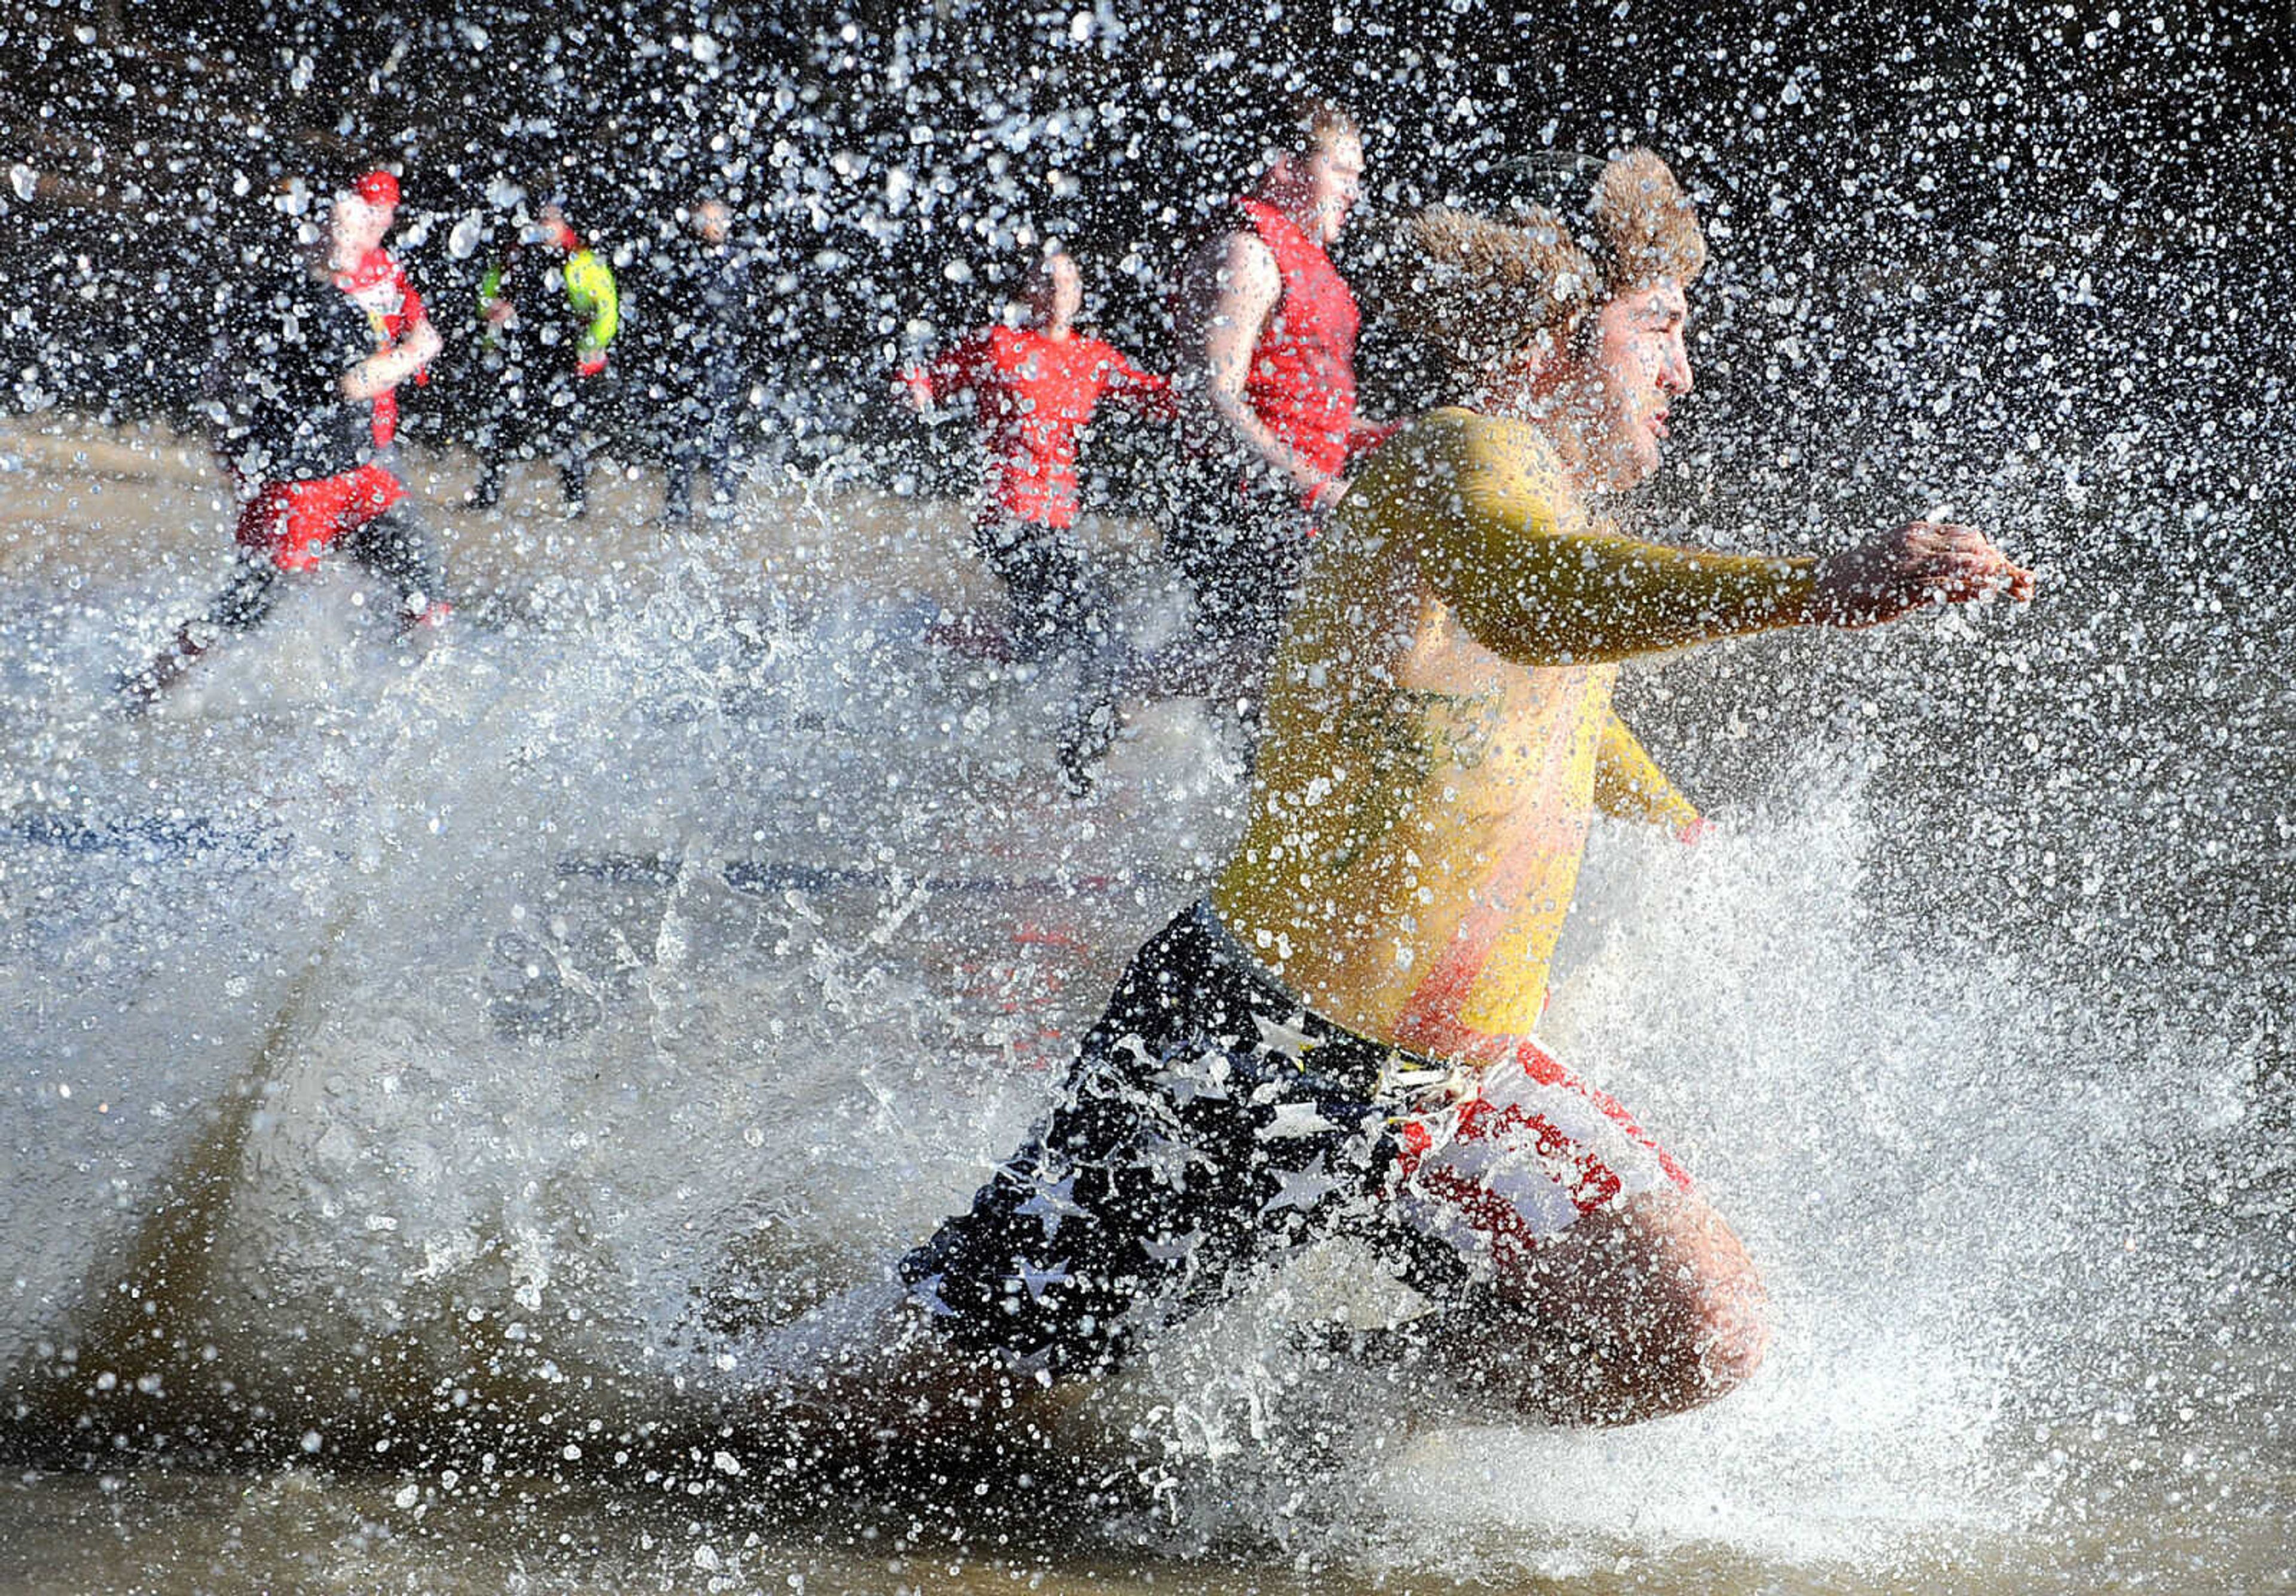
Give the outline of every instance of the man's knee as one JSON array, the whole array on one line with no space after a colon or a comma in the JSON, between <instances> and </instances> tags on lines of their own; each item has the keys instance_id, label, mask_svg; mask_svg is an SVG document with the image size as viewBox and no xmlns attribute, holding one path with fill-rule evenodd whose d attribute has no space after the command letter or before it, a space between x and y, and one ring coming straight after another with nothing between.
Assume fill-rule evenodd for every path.
<instances>
[{"instance_id":1,"label":"man's knee","mask_svg":"<svg viewBox=\"0 0 2296 1596\"><path fill-rule=\"evenodd\" d=\"M1472 1385L1499 1395L1523 1411L1570 1423L1620 1424L1685 1411L1728 1395L1758 1370L1770 1342L1766 1292L1742 1246L1709 1206L1695 1198L1652 1193L1587 1219L1527 1254L1490 1288L1481 1312L1464 1314L1444 1337L1452 1363Z\"/></svg>"},{"instance_id":2,"label":"man's knee","mask_svg":"<svg viewBox=\"0 0 2296 1596\"><path fill-rule=\"evenodd\" d=\"M1696 1327L1703 1382L1717 1397L1745 1382L1760 1368L1768 1349L1772 1335L1765 1293L1758 1279L1751 1279L1731 1292L1726 1300L1705 1302Z\"/></svg>"},{"instance_id":3,"label":"man's knee","mask_svg":"<svg viewBox=\"0 0 2296 1596\"><path fill-rule=\"evenodd\" d=\"M1655 1412L1684 1411L1726 1395L1751 1378L1763 1362L1770 1339L1767 1292L1742 1245L1710 1206L1697 1199L1669 1193L1636 1200L1624 1218L1624 1267L1641 1279L1620 1283L1614 1300L1620 1309L1612 1333L1644 1343L1639 1366L1648 1372L1645 1391Z\"/></svg>"}]
</instances>

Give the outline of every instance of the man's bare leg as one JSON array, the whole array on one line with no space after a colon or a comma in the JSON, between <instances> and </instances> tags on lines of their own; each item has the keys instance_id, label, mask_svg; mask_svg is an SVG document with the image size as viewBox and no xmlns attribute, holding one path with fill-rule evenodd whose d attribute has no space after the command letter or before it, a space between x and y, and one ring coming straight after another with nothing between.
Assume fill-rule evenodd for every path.
<instances>
[{"instance_id":1,"label":"man's bare leg","mask_svg":"<svg viewBox=\"0 0 2296 1596\"><path fill-rule=\"evenodd\" d=\"M1553 1422L1616 1426L1688 1411L1727 1394L1758 1369L1768 1343L1766 1292L1743 1246L1710 1204L1687 1193L1645 1192L1539 1242L1519 1273L1477 1289L1474 1302L1449 1313L1433 1346L1450 1375L1471 1390L1496 1396L1518 1411Z\"/></svg>"},{"instance_id":2,"label":"man's bare leg","mask_svg":"<svg viewBox=\"0 0 2296 1596\"><path fill-rule=\"evenodd\" d=\"M897 1281L872 1279L842 1292L784 1325L763 1329L726 1345L741 1353L738 1375L760 1418L812 1422L856 1442L897 1439L918 1445L1013 1431L1041 1436L1064 1413L1089 1401L1094 1382L1079 1377L1054 1382L1008 1369L996 1356L961 1353L944 1345L931 1320Z\"/></svg>"},{"instance_id":3,"label":"man's bare leg","mask_svg":"<svg viewBox=\"0 0 2296 1596\"><path fill-rule=\"evenodd\" d=\"M117 685L123 709L133 715L146 712L209 651L219 633L246 633L269 615L283 596L284 578L268 555L243 550L225 588L203 620L184 621L171 643L142 669L122 676Z\"/></svg>"}]
</instances>

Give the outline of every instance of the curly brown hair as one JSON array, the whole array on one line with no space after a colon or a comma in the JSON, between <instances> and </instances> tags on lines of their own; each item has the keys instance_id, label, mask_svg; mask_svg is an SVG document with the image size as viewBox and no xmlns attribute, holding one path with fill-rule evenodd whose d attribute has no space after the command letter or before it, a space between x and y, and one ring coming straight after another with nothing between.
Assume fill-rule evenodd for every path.
<instances>
[{"instance_id":1,"label":"curly brown hair","mask_svg":"<svg viewBox=\"0 0 2296 1596\"><path fill-rule=\"evenodd\" d=\"M1689 201L1663 160L1639 147L1607 161L1595 182L1585 242L1551 209L1529 206L1519 221L1506 222L1438 204L1420 211L1404 228L1407 257L1391 286L1392 312L1398 324L1436 343L1460 369L1480 370L1519 351L1542 333L1568 348L1589 316L1608 300L1668 277L1687 284L1706 265L1706 243Z\"/></svg>"}]
</instances>

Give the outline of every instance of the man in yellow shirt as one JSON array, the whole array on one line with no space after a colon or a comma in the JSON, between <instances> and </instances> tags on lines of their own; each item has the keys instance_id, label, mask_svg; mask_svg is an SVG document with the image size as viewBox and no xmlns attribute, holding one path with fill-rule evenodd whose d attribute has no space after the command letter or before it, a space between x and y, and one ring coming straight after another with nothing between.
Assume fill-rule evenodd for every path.
<instances>
[{"instance_id":1,"label":"man in yellow shirt","mask_svg":"<svg viewBox=\"0 0 2296 1596\"><path fill-rule=\"evenodd\" d=\"M1365 1238L1433 1304L1415 1330L1441 1368L1508 1409L1568 1421L1616 1424L1691 1408L1731 1390L1759 1364L1768 1337L1761 1281L1742 1246L1677 1164L1617 1101L1577 1079L1531 1041L1594 809L1690 828L1697 811L1657 770L1610 707L1620 659L1788 625L1866 627L1936 604L2030 595L2032 580L1973 531L1916 522L1825 559L1725 556L1634 540L1608 519L1604 503L1656 469L1672 406L1692 388L1683 325L1706 248L1687 200L1660 160L1641 151L1598 165L1571 210L1529 209L1514 226L1439 209L1419 217L1399 315L1453 353L1465 407L1432 412L1382 448L1359 473L1283 635L1244 835L1208 901L1188 908L1134 958L1044 1128L901 1269L937 1345L1040 1384L1106 1367L1144 1331L1220 1293L1241 1266L1334 1232Z\"/></svg>"}]
</instances>

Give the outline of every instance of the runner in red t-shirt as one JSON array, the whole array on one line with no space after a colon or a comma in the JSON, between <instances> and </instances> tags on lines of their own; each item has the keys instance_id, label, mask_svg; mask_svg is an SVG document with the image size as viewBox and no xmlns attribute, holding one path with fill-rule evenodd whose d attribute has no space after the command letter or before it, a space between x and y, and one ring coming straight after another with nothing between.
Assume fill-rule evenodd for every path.
<instances>
[{"instance_id":1,"label":"runner in red t-shirt","mask_svg":"<svg viewBox=\"0 0 2296 1596\"><path fill-rule=\"evenodd\" d=\"M1070 531L1079 508L1077 438L1104 396L1141 413L1169 420L1173 411L1168 381L1138 367L1111 344L1074 329L1082 298L1080 275L1072 259L1055 252L1037 266L1029 281L1029 324L988 327L901 378L921 411L970 394L986 448L986 494L975 527L980 552L1010 589L1013 610L1012 653L1015 660L1034 661L1056 653L1091 654L1107 649L1108 594L1089 571Z\"/></svg>"},{"instance_id":2,"label":"runner in red t-shirt","mask_svg":"<svg viewBox=\"0 0 2296 1596\"><path fill-rule=\"evenodd\" d=\"M1007 584L1013 607L1012 653L1015 660L1035 661L1054 653L1074 654L1078 662L1078 695L1060 739L1062 762L1071 787L1080 792L1091 784L1090 761L1107 739L1079 728L1114 724L1117 680L1127 666L1109 627L1110 597L1103 582L1089 571L1071 531L1079 506L1077 439L1104 395L1142 413L1169 421L1175 415L1168 380L1139 369L1110 343L1074 330L1082 295L1080 275L1072 259L1057 251L1044 258L1030 276L1029 325L987 328L929 364L905 373L901 382L922 411L959 394L971 394L986 448L986 491L976 525L976 540L985 558ZM1092 751L1081 762L1073 754L1080 746Z\"/></svg>"}]
</instances>

